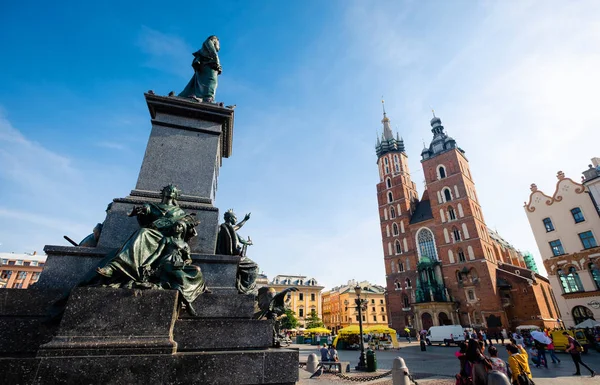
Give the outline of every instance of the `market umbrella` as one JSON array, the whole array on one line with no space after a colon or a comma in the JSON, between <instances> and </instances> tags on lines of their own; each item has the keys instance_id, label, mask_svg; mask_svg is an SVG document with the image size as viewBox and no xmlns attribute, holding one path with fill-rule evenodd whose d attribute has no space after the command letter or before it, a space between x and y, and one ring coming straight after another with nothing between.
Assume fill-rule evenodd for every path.
<instances>
[{"instance_id":1,"label":"market umbrella","mask_svg":"<svg viewBox=\"0 0 600 385\"><path fill-rule=\"evenodd\" d=\"M392 340L392 345L394 348L398 348L397 334L396 330L383 325L376 325L368 327L365 331L365 333L388 334L389 334Z\"/></svg>"},{"instance_id":2,"label":"market umbrella","mask_svg":"<svg viewBox=\"0 0 600 385\"><path fill-rule=\"evenodd\" d=\"M533 331L530 333L533 339L543 344L548 344L552 343L552 340L542 332L538 331Z\"/></svg>"},{"instance_id":3,"label":"market umbrella","mask_svg":"<svg viewBox=\"0 0 600 385\"><path fill-rule=\"evenodd\" d=\"M312 333L317 334L315 333L324 334L330 334L331 332L332 331L323 327L316 327L314 328L310 328L305 330L304 332L307 333Z\"/></svg>"},{"instance_id":4,"label":"market umbrella","mask_svg":"<svg viewBox=\"0 0 600 385\"><path fill-rule=\"evenodd\" d=\"M600 326L600 322L596 321L592 319L586 319L586 320L580 323L575 326L577 328L593 328L597 326Z\"/></svg>"},{"instance_id":5,"label":"market umbrella","mask_svg":"<svg viewBox=\"0 0 600 385\"><path fill-rule=\"evenodd\" d=\"M351 325L344 328L338 330L338 335L342 335L359 334L360 332L359 326L357 325Z\"/></svg>"}]
</instances>

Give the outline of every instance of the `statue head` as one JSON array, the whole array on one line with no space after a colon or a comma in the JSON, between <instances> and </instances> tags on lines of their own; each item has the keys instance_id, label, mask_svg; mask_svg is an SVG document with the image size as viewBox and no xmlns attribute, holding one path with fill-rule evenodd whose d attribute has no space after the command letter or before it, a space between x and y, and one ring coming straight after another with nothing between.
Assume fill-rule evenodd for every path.
<instances>
[{"instance_id":1,"label":"statue head","mask_svg":"<svg viewBox=\"0 0 600 385\"><path fill-rule=\"evenodd\" d=\"M224 218L225 222L228 223L234 224L237 222L237 218L234 212L233 213L233 209L229 209L226 213L225 211Z\"/></svg>"},{"instance_id":2,"label":"statue head","mask_svg":"<svg viewBox=\"0 0 600 385\"><path fill-rule=\"evenodd\" d=\"M185 232L186 228L187 227L185 222L181 220L179 220L174 223L172 227L172 231L173 235L178 236L182 235Z\"/></svg>"},{"instance_id":3,"label":"statue head","mask_svg":"<svg viewBox=\"0 0 600 385\"><path fill-rule=\"evenodd\" d=\"M207 43L210 41L212 42L215 49L218 53L220 50L220 42L217 36L215 35L211 35L206 39L205 43Z\"/></svg>"},{"instance_id":4,"label":"statue head","mask_svg":"<svg viewBox=\"0 0 600 385\"><path fill-rule=\"evenodd\" d=\"M176 206L176 201L179 197L180 195L180 191L175 185L171 184L169 184L162 189L161 193L161 197L163 201L163 204L166 199L167 198L171 199Z\"/></svg>"}]
</instances>

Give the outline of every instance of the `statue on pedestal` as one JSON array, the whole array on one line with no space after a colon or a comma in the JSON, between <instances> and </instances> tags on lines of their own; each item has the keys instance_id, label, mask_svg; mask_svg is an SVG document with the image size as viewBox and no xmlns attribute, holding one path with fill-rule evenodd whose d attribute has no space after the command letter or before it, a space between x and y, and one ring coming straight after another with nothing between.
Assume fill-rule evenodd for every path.
<instances>
[{"instance_id":1,"label":"statue on pedestal","mask_svg":"<svg viewBox=\"0 0 600 385\"><path fill-rule=\"evenodd\" d=\"M133 233L120 249L114 255L110 255L102 261L92 274L80 285L84 286L95 285L119 288L174 289L180 292L180 300L192 316L197 315L191 304L201 293L208 292L200 267L191 265L190 247L187 242L197 234L195 228L199 223L193 215L187 214L176 203L181 192L173 185L163 187L160 203L147 203L142 206L135 206L129 216L137 216L140 229Z\"/></svg>"},{"instance_id":2,"label":"statue on pedestal","mask_svg":"<svg viewBox=\"0 0 600 385\"><path fill-rule=\"evenodd\" d=\"M247 214L242 221L236 224L237 218L234 212L230 209L224 215L224 223L220 225L215 254L228 255L239 255L242 257L238 266L236 286L240 294L256 294L256 281L258 274L258 265L246 256L246 252L247 246L253 245L251 239L244 240L237 232L250 218L250 214Z\"/></svg>"},{"instance_id":3,"label":"statue on pedestal","mask_svg":"<svg viewBox=\"0 0 600 385\"><path fill-rule=\"evenodd\" d=\"M200 102L205 102L214 103L215 94L218 82L218 77L222 72L222 68L219 60L218 53L220 49L220 43L218 38L213 35L206 39L201 49L193 53L194 58L192 64L194 71L194 75L185 88L178 96L183 97L191 98Z\"/></svg>"},{"instance_id":4,"label":"statue on pedestal","mask_svg":"<svg viewBox=\"0 0 600 385\"><path fill-rule=\"evenodd\" d=\"M296 287L287 288L277 294L273 288L261 287L258 291L257 302L260 310L254 314L254 319L260 320L260 319L265 318L269 320L274 320L273 333L273 347L281 347L281 340L286 336L280 335L281 321L280 322L281 316L285 314L287 308L285 299L288 293L298 291Z\"/></svg>"}]
</instances>

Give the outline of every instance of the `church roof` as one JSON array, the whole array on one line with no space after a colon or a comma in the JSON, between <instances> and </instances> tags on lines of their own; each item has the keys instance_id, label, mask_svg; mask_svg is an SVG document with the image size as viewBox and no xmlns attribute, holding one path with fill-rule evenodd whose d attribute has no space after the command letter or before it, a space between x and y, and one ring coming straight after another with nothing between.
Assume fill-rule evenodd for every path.
<instances>
[{"instance_id":1,"label":"church roof","mask_svg":"<svg viewBox=\"0 0 600 385\"><path fill-rule=\"evenodd\" d=\"M434 135L432 140L429 146L424 148L421 154L422 160L426 160L430 158L453 149L457 149L459 151L464 154L464 151L456 145L456 141L451 137L444 132L444 128L439 117L434 116L431 120L430 123L432 130L431 130Z\"/></svg>"},{"instance_id":2,"label":"church roof","mask_svg":"<svg viewBox=\"0 0 600 385\"><path fill-rule=\"evenodd\" d=\"M429 197L428 190L425 190L421 200L417 205L415 210L410 220L410 224L414 224L422 222L433 219L431 208L431 203Z\"/></svg>"}]
</instances>

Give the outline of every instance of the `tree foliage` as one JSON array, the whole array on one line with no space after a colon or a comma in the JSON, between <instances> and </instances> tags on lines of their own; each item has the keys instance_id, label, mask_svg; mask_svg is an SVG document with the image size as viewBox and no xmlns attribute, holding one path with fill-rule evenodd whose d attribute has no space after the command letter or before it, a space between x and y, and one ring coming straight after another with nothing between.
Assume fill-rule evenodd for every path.
<instances>
[{"instance_id":1,"label":"tree foliage","mask_svg":"<svg viewBox=\"0 0 600 385\"><path fill-rule=\"evenodd\" d=\"M285 316L281 318L281 329L291 329L296 328L297 325L298 327L298 321L293 310L289 309L288 308L285 312Z\"/></svg>"},{"instance_id":2,"label":"tree foliage","mask_svg":"<svg viewBox=\"0 0 600 385\"><path fill-rule=\"evenodd\" d=\"M320 318L318 317L317 313L313 310L310 315L306 320L306 327L307 329L319 327L323 327L324 325Z\"/></svg>"}]
</instances>

